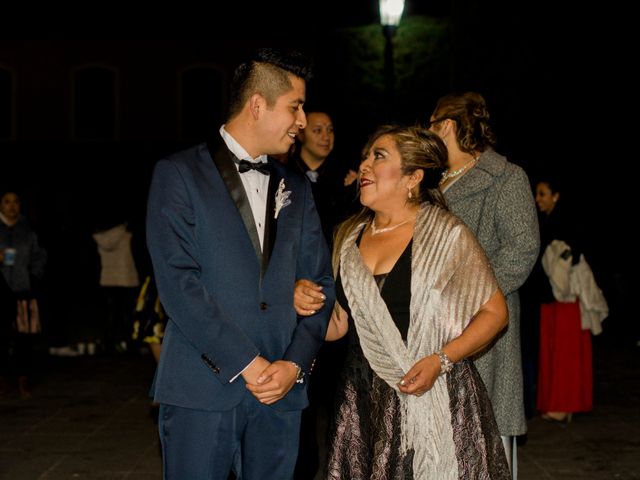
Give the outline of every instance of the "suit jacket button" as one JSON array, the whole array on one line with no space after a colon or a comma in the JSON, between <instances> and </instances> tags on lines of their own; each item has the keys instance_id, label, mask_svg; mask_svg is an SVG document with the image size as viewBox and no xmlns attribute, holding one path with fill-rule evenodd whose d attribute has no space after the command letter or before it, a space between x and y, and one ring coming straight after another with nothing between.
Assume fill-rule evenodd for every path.
<instances>
[{"instance_id":1,"label":"suit jacket button","mask_svg":"<svg viewBox=\"0 0 640 480\"><path fill-rule=\"evenodd\" d=\"M261 302L259 306L262 311L267 310L267 306L268 306L266 302Z\"/></svg>"}]
</instances>

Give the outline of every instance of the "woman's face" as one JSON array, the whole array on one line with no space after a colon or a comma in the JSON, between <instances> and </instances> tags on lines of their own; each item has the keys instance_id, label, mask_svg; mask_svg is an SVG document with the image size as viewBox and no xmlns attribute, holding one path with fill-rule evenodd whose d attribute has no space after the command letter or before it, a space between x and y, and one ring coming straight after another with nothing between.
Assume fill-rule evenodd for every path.
<instances>
[{"instance_id":1,"label":"woman's face","mask_svg":"<svg viewBox=\"0 0 640 480\"><path fill-rule=\"evenodd\" d=\"M402 160L393 138L389 135L383 135L374 142L360 166L360 199L361 203L375 211L386 210L403 207L407 200L410 177L402 173Z\"/></svg>"},{"instance_id":2,"label":"woman's face","mask_svg":"<svg viewBox=\"0 0 640 480\"><path fill-rule=\"evenodd\" d=\"M559 198L559 192L553 193L547 182L541 182L537 184L536 189L535 200L537 205L540 212L547 214L551 213L554 208L556 203Z\"/></svg>"},{"instance_id":3,"label":"woman's face","mask_svg":"<svg viewBox=\"0 0 640 480\"><path fill-rule=\"evenodd\" d=\"M334 128L331 119L326 113L318 112L312 112L307 115L307 125L298 135L302 145L301 148L316 158L320 159L324 159L330 154L334 147Z\"/></svg>"},{"instance_id":4,"label":"woman's face","mask_svg":"<svg viewBox=\"0 0 640 480\"><path fill-rule=\"evenodd\" d=\"M20 215L20 201L18 197L15 193L9 192L2 196L0 203L0 212L9 220L17 220Z\"/></svg>"}]
</instances>

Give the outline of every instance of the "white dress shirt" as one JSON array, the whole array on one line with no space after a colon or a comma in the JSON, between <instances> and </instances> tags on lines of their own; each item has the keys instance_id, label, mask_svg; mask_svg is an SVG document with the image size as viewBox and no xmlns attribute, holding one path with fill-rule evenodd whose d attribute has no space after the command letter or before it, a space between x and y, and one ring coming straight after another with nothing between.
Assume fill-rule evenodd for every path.
<instances>
[{"instance_id":1,"label":"white dress shirt","mask_svg":"<svg viewBox=\"0 0 640 480\"><path fill-rule=\"evenodd\" d=\"M239 174L250 204L259 238L261 249L263 248L265 226L266 208L269 180L269 176L255 170L250 170ZM254 163L263 162L267 162L267 155L261 155L254 159L250 156L242 146L224 129L224 125L222 125L219 131L228 149L240 160L247 160ZM255 357L249 364L230 380L229 384L235 380L254 362L257 357ZM234 162L236 169L239 169L239 164Z\"/></svg>"},{"instance_id":2,"label":"white dress shirt","mask_svg":"<svg viewBox=\"0 0 640 480\"><path fill-rule=\"evenodd\" d=\"M248 170L240 175L253 215L260 242L261 249L263 247L265 226L266 208L269 180L269 176L255 170ZM246 151L224 128L223 124L220 129L220 133L228 149L240 160L246 160L254 163L267 162L267 155L261 155L253 159ZM237 170L240 166L234 162Z\"/></svg>"}]
</instances>

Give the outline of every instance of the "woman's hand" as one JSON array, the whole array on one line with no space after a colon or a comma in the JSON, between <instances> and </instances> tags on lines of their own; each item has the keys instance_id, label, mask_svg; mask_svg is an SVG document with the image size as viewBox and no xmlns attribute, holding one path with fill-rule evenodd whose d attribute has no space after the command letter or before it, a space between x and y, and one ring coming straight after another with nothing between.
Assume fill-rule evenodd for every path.
<instances>
[{"instance_id":1,"label":"woman's hand","mask_svg":"<svg viewBox=\"0 0 640 480\"><path fill-rule=\"evenodd\" d=\"M345 176L344 181L344 186L350 186L353 182L357 180L358 176L357 172L351 169L350 169Z\"/></svg>"},{"instance_id":2,"label":"woman's hand","mask_svg":"<svg viewBox=\"0 0 640 480\"><path fill-rule=\"evenodd\" d=\"M321 292L323 287L307 279L301 279L296 282L294 290L294 307L298 315L305 316L309 316L314 314L324 306L325 295Z\"/></svg>"},{"instance_id":3,"label":"woman's hand","mask_svg":"<svg viewBox=\"0 0 640 480\"><path fill-rule=\"evenodd\" d=\"M477 353L489 345L501 330L508 324L508 313L506 301L499 288L481 308L460 335L442 347L444 352L450 359L454 363ZM441 371L440 360L437 354L432 354L419 360L405 375L398 384L399 390L404 393L420 396L431 389Z\"/></svg>"},{"instance_id":4,"label":"woman's hand","mask_svg":"<svg viewBox=\"0 0 640 480\"><path fill-rule=\"evenodd\" d=\"M432 354L421 359L410 369L400 381L398 385L400 391L406 394L420 396L430 390L435 382L440 373L440 360L437 354Z\"/></svg>"}]
</instances>

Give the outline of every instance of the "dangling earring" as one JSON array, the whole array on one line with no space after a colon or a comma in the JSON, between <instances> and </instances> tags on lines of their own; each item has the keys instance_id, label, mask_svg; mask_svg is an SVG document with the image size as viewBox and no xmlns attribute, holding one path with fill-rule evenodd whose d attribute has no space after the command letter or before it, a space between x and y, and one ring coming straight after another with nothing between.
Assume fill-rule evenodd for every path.
<instances>
[{"instance_id":1,"label":"dangling earring","mask_svg":"<svg viewBox=\"0 0 640 480\"><path fill-rule=\"evenodd\" d=\"M408 199L411 200L413 196L412 193L411 189L409 189L408 192Z\"/></svg>"}]
</instances>

